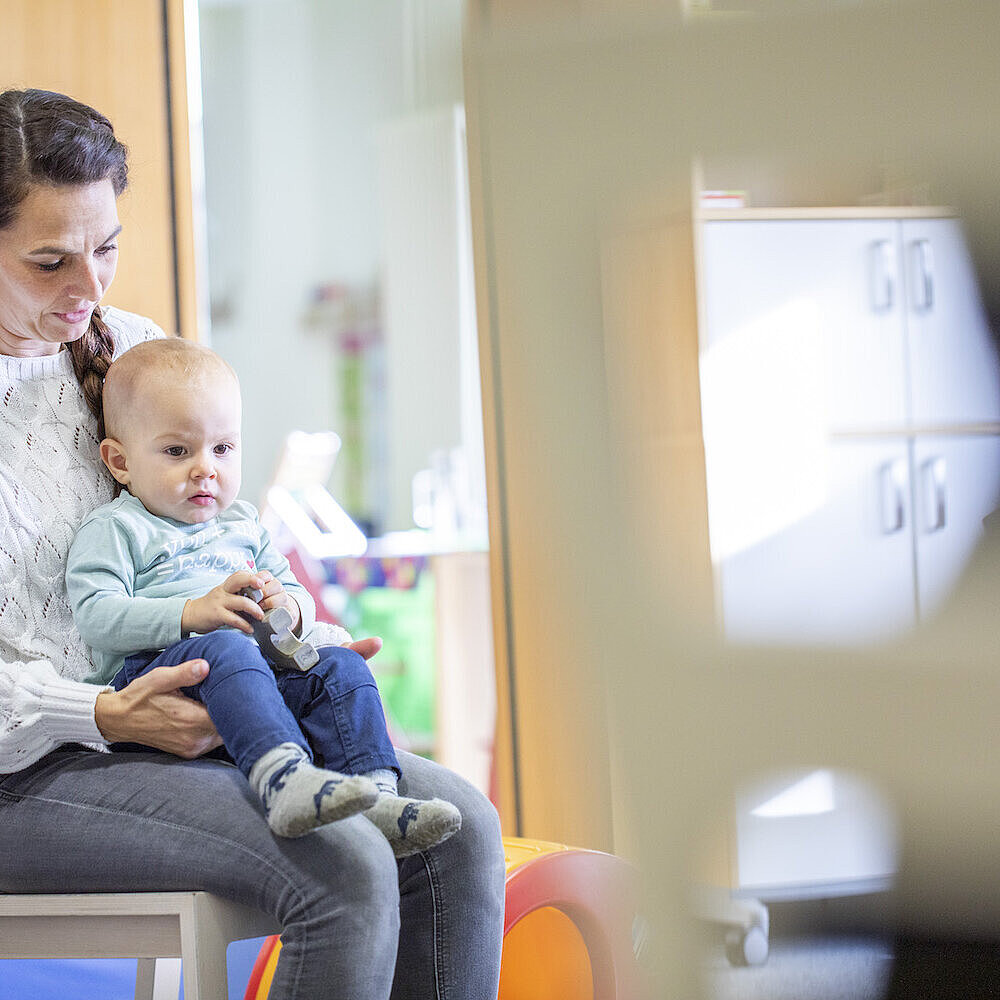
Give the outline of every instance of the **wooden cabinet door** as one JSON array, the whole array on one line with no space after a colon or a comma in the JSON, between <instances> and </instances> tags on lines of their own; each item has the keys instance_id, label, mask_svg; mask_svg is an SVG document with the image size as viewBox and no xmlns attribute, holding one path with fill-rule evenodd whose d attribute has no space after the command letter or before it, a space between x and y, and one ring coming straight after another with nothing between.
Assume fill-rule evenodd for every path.
<instances>
[{"instance_id":1,"label":"wooden cabinet door","mask_svg":"<svg viewBox=\"0 0 1000 1000\"><path fill-rule=\"evenodd\" d=\"M109 117L130 152L129 188L118 205L123 228L118 273L105 302L149 316L167 330L196 338L193 237L183 14L184 0L3 0L0 16L0 86L4 88L36 88L60 91L91 105Z\"/></svg>"}]
</instances>

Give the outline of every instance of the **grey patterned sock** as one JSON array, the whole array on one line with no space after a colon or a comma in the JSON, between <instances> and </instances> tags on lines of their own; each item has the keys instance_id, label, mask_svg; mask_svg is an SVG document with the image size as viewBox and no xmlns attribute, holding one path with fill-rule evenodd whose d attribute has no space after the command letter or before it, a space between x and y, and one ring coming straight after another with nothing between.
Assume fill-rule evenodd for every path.
<instances>
[{"instance_id":1,"label":"grey patterned sock","mask_svg":"<svg viewBox=\"0 0 1000 1000\"><path fill-rule=\"evenodd\" d=\"M377 801L378 789L373 782L362 776L348 776L315 767L309 760L303 748L293 743L284 743L266 752L253 766L249 776L250 785L262 801L269 826L275 834L285 837L299 837L318 827L360 812L372 806Z\"/></svg>"},{"instance_id":2,"label":"grey patterned sock","mask_svg":"<svg viewBox=\"0 0 1000 1000\"><path fill-rule=\"evenodd\" d=\"M385 835L398 859L430 848L444 841L461 828L461 814L453 804L440 799L420 800L399 796L396 790L396 777L393 771L381 770L363 775L375 782L379 790L378 800L363 813Z\"/></svg>"}]
</instances>

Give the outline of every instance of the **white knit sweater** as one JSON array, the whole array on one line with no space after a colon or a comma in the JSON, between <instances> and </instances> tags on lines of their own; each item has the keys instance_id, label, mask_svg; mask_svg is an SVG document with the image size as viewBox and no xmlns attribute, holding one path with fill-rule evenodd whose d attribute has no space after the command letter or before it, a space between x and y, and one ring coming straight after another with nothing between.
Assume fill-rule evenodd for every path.
<instances>
[{"instance_id":1,"label":"white knit sweater","mask_svg":"<svg viewBox=\"0 0 1000 1000\"><path fill-rule=\"evenodd\" d=\"M69 545L84 515L112 498L112 481L99 459L96 421L88 411L67 350L54 355L26 359L0 355L0 641L0 773L25 768L61 742L102 743L94 718L94 705L101 688L80 681L92 668L88 651L75 628L65 591L64 570ZM115 337L117 354L138 343L164 334L154 323L136 315L105 306L103 316Z\"/></svg>"},{"instance_id":2,"label":"white knit sweater","mask_svg":"<svg viewBox=\"0 0 1000 1000\"><path fill-rule=\"evenodd\" d=\"M24 360L0 354L0 774L23 769L63 742L99 745L105 742L95 723L95 702L103 687L81 682L94 668L87 648L74 625L65 587L65 565L70 544L85 515L112 499L113 483L99 458L96 421L87 408L67 350L54 355ZM164 336L163 331L146 318L105 306L101 312L116 341L116 356L140 341ZM306 638L314 645L342 645L352 640L348 632L336 625L318 622Z\"/></svg>"}]
</instances>

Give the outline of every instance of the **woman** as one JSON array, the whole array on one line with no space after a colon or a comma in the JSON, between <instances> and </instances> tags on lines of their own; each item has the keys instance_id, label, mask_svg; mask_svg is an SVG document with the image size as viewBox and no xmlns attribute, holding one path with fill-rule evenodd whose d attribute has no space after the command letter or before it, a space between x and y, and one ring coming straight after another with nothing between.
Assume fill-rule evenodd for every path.
<instances>
[{"instance_id":1,"label":"woman","mask_svg":"<svg viewBox=\"0 0 1000 1000\"><path fill-rule=\"evenodd\" d=\"M400 752L403 794L452 800L463 814L462 830L441 846L397 864L385 839L364 817L352 817L295 840L275 839L236 768L202 756L221 742L202 705L177 693L208 670L203 660L159 668L115 693L80 682L90 668L87 649L73 629L62 576L69 543L82 517L113 494L98 455L101 383L111 358L140 340L162 335L154 323L99 304L115 273L119 224L115 202L127 183L126 153L104 116L64 96L40 91L0 92L0 815L0 892L204 890L271 912L283 926L283 946L271 998L420 998L485 1000L497 995L505 867L496 814L486 799L457 776L425 760ZM170 754L101 752L112 741L159 747ZM378 645L370 640L355 645L369 656Z\"/></svg>"}]
</instances>

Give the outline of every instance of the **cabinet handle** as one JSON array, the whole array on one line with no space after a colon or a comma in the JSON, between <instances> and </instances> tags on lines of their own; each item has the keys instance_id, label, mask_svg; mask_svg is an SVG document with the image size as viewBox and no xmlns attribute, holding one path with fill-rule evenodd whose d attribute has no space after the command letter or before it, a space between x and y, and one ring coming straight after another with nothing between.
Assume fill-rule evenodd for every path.
<instances>
[{"instance_id":1,"label":"cabinet handle","mask_svg":"<svg viewBox=\"0 0 1000 1000\"><path fill-rule=\"evenodd\" d=\"M897 459L882 466L880 471L881 495L881 525L883 534L890 535L898 532L903 529L905 522L905 494L907 482L907 463L905 459Z\"/></svg>"},{"instance_id":2,"label":"cabinet handle","mask_svg":"<svg viewBox=\"0 0 1000 1000\"><path fill-rule=\"evenodd\" d=\"M926 516L926 533L932 533L944 529L946 525L946 460L941 456L929 459L922 464L921 468Z\"/></svg>"},{"instance_id":3,"label":"cabinet handle","mask_svg":"<svg viewBox=\"0 0 1000 1000\"><path fill-rule=\"evenodd\" d=\"M929 239L923 238L912 242L913 280L913 306L917 311L926 312L933 308L934 302L934 268L933 249Z\"/></svg>"},{"instance_id":4,"label":"cabinet handle","mask_svg":"<svg viewBox=\"0 0 1000 1000\"><path fill-rule=\"evenodd\" d=\"M896 264L895 242L888 239L873 241L871 248L870 276L871 280L871 300L873 310L877 312L889 311L893 306Z\"/></svg>"}]
</instances>

